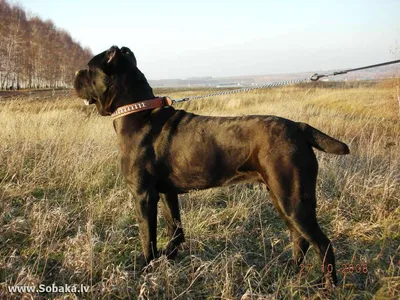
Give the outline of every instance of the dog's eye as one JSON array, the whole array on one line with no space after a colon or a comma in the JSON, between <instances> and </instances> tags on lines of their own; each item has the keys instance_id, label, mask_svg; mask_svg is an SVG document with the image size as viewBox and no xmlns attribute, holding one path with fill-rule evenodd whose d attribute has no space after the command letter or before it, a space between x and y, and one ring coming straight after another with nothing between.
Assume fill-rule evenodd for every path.
<instances>
[{"instance_id":1,"label":"dog's eye","mask_svg":"<svg viewBox=\"0 0 400 300\"><path fill-rule=\"evenodd\" d=\"M93 81L92 84L95 85L96 83L97 82Z\"/></svg>"}]
</instances>

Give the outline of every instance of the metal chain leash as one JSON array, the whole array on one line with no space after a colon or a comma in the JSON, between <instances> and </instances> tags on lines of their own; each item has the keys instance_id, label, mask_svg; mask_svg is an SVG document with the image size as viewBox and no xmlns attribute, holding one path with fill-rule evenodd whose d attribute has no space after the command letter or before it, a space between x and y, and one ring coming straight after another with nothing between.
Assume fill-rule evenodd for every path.
<instances>
[{"instance_id":1,"label":"metal chain leash","mask_svg":"<svg viewBox=\"0 0 400 300\"><path fill-rule=\"evenodd\" d=\"M317 81L321 78L339 75L346 74L346 73L360 70L378 67L398 63L400 63L400 60L396 60L373 65L366 66L358 68L344 70L331 73L322 74L314 73L311 77L307 78L292 80L270 83L264 84L259 86L242 88L238 89L222 91L204 95L194 96L178 99L172 99L173 104L187 101L200 99L217 96L232 94L246 92L258 89L276 87L301 83L306 82L313 82Z\"/></svg>"},{"instance_id":2,"label":"metal chain leash","mask_svg":"<svg viewBox=\"0 0 400 300\"><path fill-rule=\"evenodd\" d=\"M189 97L178 99L172 99L173 103L177 103L192 100L202 99L205 98L217 96L224 95L239 93L251 91L253 90L280 86L289 85L295 84L303 82L308 82L313 81L309 78L305 78L307 79L302 79L292 80L279 82L264 84L259 86L242 88L233 90L229 90L203 95Z\"/></svg>"}]
</instances>

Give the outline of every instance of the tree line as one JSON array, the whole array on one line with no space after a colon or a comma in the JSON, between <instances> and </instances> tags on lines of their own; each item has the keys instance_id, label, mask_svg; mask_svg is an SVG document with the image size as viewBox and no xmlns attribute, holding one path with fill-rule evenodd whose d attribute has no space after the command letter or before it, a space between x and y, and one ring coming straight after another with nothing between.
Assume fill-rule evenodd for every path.
<instances>
[{"instance_id":1,"label":"tree line","mask_svg":"<svg viewBox=\"0 0 400 300\"><path fill-rule=\"evenodd\" d=\"M27 14L20 6L11 4L4 0L0 0L0 89L13 89L64 88L71 87L75 71L84 67L92 55L91 51L87 48L83 48L80 44L73 40L69 33L64 30L55 27L54 23L50 20L43 21L38 16L27 16Z\"/></svg>"}]
</instances>

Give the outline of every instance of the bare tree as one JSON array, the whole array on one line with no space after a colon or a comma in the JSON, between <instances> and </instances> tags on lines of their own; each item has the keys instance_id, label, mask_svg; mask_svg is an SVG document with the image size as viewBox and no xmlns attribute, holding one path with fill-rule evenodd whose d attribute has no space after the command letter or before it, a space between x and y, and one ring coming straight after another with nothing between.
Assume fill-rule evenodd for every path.
<instances>
[{"instance_id":1,"label":"bare tree","mask_svg":"<svg viewBox=\"0 0 400 300\"><path fill-rule=\"evenodd\" d=\"M64 30L57 28L51 20L44 21L35 16L27 16L24 10L19 5L12 5L4 0L0 0L0 89L39 88L61 88L70 87L73 79L74 70L81 68L92 55L91 50L83 48L71 38L70 34Z\"/></svg>"}]
</instances>

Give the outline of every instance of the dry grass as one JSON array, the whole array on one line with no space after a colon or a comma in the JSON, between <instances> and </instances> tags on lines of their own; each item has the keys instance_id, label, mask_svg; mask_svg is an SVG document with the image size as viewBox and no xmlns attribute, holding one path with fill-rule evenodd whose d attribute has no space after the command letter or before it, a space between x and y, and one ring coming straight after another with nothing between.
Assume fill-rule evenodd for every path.
<instances>
[{"instance_id":1,"label":"dry grass","mask_svg":"<svg viewBox=\"0 0 400 300\"><path fill-rule=\"evenodd\" d=\"M180 198L187 240L176 260L169 261L162 257L152 263L152 269L139 274L137 259L141 251L138 238L138 230L130 198L120 173L114 133L110 119L98 116L93 107L84 107L78 99L51 100L8 100L0 103L0 298L14 297L5 291L8 285L69 284L84 284L93 287L88 295L70 294L70 299L79 298L112 299L120 298L179 299L305 299L325 296L309 283L320 275L320 263L312 249L308 252L305 263L312 265L309 275L300 277L280 261L291 256L288 232L269 201L267 192L258 184L249 188L240 186L192 192ZM197 113L216 115L273 114L308 123L348 143L352 154L343 158L318 152L320 168L318 187L318 217L324 230L334 243L341 282L331 298L343 299L396 298L400 294L400 126L395 87L378 86L365 88L336 89L293 87L265 90L184 103L183 108ZM367 264L368 274L345 273L344 266L351 264ZM162 92L176 98L208 91L171 90ZM160 246L166 243L165 225L160 218ZM67 295L39 294L43 297L63 299Z\"/></svg>"}]
</instances>

